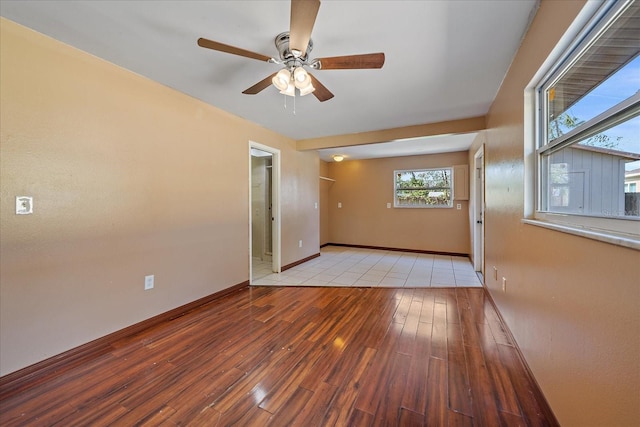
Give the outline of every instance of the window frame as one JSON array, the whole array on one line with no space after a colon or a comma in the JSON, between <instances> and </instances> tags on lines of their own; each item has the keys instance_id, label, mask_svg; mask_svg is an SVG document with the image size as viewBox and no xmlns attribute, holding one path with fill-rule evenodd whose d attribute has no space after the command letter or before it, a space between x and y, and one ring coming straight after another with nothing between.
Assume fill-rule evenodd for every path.
<instances>
[{"instance_id":1,"label":"window frame","mask_svg":"<svg viewBox=\"0 0 640 427\"><path fill-rule=\"evenodd\" d=\"M454 166L447 166L445 167L424 168L414 169L406 169L394 170L393 177L393 197L394 201L393 206L395 208L407 208L411 209L415 208L419 209L428 208L434 209L441 208L453 208L454 194ZM398 204L398 191L396 178L399 173L433 171L444 171L449 170L450 181L449 188L448 186L450 196L448 204L430 205L427 204L423 205L402 205ZM425 190L430 190L428 186ZM437 187L438 188L448 188L446 187ZM432 188L436 189L436 186Z\"/></svg>"},{"instance_id":2,"label":"window frame","mask_svg":"<svg viewBox=\"0 0 640 427\"><path fill-rule=\"evenodd\" d=\"M527 102L532 102L534 114L531 131L533 132L533 148L531 152L533 156L533 210L523 221L527 223L625 246L640 250L640 218L619 216L611 217L591 214L562 212L549 210L543 198L547 197L548 189L544 174L544 157L592 136L627 120L636 115L635 111L640 105L640 92L599 114L566 133L549 142L547 138L548 114L546 92L572 67L594 40L598 39L613 20L617 18L632 1L607 2L595 12L584 27L556 59L543 65L548 71L533 85L532 96Z\"/></svg>"},{"instance_id":3,"label":"window frame","mask_svg":"<svg viewBox=\"0 0 640 427\"><path fill-rule=\"evenodd\" d=\"M539 186L538 185L536 211L541 214L565 214L564 212L551 210L548 201L544 200L547 195L546 191L552 183L545 183L546 178L544 160L545 156L550 156L554 153L577 143L601 132L640 115L640 91L632 96L596 116L549 143L542 144L542 138L537 141L538 145L536 152L537 170ZM565 215L573 215L612 219L624 221L640 221L640 217L615 216L607 217L603 215L568 212ZM544 108L538 116L541 128L541 135L546 124L542 117L546 117L546 112ZM544 98L547 84L540 87L538 95L540 103ZM627 227L622 226L618 227L612 224L613 228L619 228L624 232ZM549 84L553 85L556 80L551 80Z\"/></svg>"}]
</instances>

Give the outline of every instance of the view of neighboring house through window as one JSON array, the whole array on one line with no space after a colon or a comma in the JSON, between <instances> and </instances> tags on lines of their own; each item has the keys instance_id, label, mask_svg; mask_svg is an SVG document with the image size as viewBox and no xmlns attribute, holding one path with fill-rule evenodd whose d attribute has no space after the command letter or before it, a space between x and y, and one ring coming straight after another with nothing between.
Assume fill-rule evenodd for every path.
<instances>
[{"instance_id":1,"label":"view of neighboring house through window","mask_svg":"<svg viewBox=\"0 0 640 427\"><path fill-rule=\"evenodd\" d=\"M395 188L394 207L407 207L422 208L445 207L452 207L452 168L440 168L438 169L402 170L394 171L395 181Z\"/></svg>"},{"instance_id":2,"label":"view of neighboring house through window","mask_svg":"<svg viewBox=\"0 0 640 427\"><path fill-rule=\"evenodd\" d=\"M625 171L625 193L640 193L640 166L639 168Z\"/></svg>"},{"instance_id":3,"label":"view of neighboring house through window","mask_svg":"<svg viewBox=\"0 0 640 427\"><path fill-rule=\"evenodd\" d=\"M640 172L640 45L638 37L640 33L640 1L622 2L611 3L613 7L589 33L574 50L539 87L538 92L540 136L538 142L538 211L618 219L640 219L640 196L637 185L630 180Z\"/></svg>"}]
</instances>

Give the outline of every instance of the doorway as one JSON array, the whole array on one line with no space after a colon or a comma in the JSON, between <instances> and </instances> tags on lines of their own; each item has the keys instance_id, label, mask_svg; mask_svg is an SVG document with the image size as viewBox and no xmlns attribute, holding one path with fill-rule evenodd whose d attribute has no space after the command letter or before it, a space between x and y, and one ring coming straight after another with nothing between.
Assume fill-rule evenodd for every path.
<instances>
[{"instance_id":1,"label":"doorway","mask_svg":"<svg viewBox=\"0 0 640 427\"><path fill-rule=\"evenodd\" d=\"M249 217L250 221L249 234L249 252L250 282L273 273L280 271L279 182L280 171L279 151L250 141L250 166Z\"/></svg>"},{"instance_id":2,"label":"doorway","mask_svg":"<svg viewBox=\"0 0 640 427\"><path fill-rule=\"evenodd\" d=\"M473 237L474 245L474 252L473 262L475 271L480 275L484 284L485 265L484 264L484 240L485 230L484 225L485 195L484 146L482 145L477 151L474 156L474 177L473 181L474 185L474 217L473 226L474 232Z\"/></svg>"}]
</instances>

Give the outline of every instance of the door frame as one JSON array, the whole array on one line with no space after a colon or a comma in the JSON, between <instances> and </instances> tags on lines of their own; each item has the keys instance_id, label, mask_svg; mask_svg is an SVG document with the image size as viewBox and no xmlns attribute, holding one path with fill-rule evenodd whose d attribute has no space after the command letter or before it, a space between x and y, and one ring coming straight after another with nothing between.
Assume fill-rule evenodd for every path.
<instances>
[{"instance_id":1,"label":"door frame","mask_svg":"<svg viewBox=\"0 0 640 427\"><path fill-rule=\"evenodd\" d=\"M473 193L474 200L473 209L473 240L474 244L473 257L474 270L482 273L484 279L485 273L485 190L484 185L485 181L484 156L484 144L482 144L474 155Z\"/></svg>"},{"instance_id":2,"label":"door frame","mask_svg":"<svg viewBox=\"0 0 640 427\"><path fill-rule=\"evenodd\" d=\"M249 231L249 249L248 253L249 257L249 283L251 284L253 280L252 275L252 182L251 149L253 148L270 153L272 156L272 215L272 271L276 273L281 273L281 212L280 191L281 169L281 153L279 149L267 146L253 141L249 141L248 147L249 201L248 199L249 221L248 225Z\"/></svg>"}]
</instances>

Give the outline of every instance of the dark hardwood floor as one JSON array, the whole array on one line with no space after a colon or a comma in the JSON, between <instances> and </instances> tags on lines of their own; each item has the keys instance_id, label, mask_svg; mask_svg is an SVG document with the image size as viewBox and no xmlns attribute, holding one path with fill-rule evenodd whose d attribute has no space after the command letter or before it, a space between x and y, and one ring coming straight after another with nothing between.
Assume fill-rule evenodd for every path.
<instances>
[{"instance_id":1,"label":"dark hardwood floor","mask_svg":"<svg viewBox=\"0 0 640 427\"><path fill-rule=\"evenodd\" d=\"M483 289L298 288L255 287L242 289L172 320L115 343L111 351L32 388L1 401L1 426L33 425L59 426L91 425L298 426L483 426L558 425L526 370L510 338Z\"/></svg>"}]
</instances>

